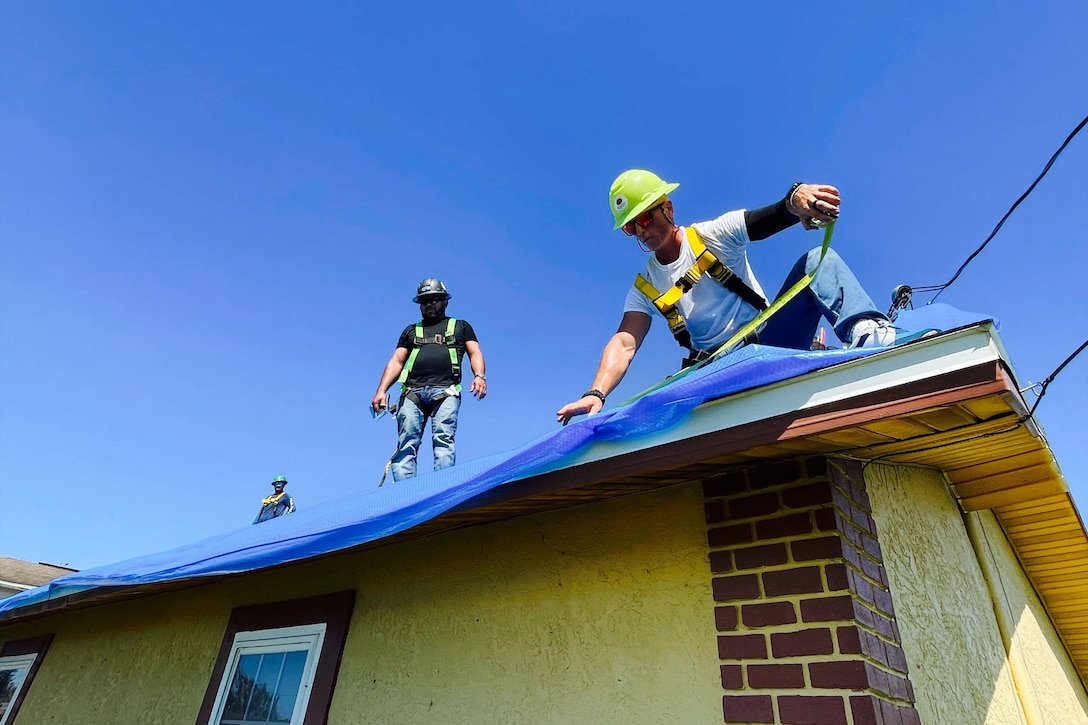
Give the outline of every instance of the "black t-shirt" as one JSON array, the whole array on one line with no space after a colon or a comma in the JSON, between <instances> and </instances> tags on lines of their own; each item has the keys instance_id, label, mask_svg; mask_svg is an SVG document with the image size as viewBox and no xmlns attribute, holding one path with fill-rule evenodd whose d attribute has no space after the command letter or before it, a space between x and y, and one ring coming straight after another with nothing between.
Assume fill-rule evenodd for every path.
<instances>
[{"instance_id":1,"label":"black t-shirt","mask_svg":"<svg viewBox=\"0 0 1088 725\"><path fill-rule=\"evenodd\" d=\"M444 343L430 343L421 345L406 383L410 387L435 386L445 387L461 382L460 377L454 380L448 346ZM457 359L461 362L466 351L465 342L477 340L473 327L467 322L458 318L455 323L453 347L456 351ZM441 320L423 326L423 338L433 338L437 335L445 335L448 319L444 316ZM398 341L397 346L411 351L418 346L415 343L415 323L405 328Z\"/></svg>"}]
</instances>

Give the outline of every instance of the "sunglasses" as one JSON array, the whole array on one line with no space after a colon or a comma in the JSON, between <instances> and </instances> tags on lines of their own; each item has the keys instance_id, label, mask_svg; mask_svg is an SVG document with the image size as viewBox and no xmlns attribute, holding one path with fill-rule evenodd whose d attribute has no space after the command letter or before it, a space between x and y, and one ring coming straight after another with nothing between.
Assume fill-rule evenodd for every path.
<instances>
[{"instance_id":1,"label":"sunglasses","mask_svg":"<svg viewBox=\"0 0 1088 725\"><path fill-rule=\"evenodd\" d=\"M645 229L653 222L653 212L658 209L662 208L663 204L660 204L642 212L631 221L624 224L621 228L626 235L631 236L635 234L636 225L640 228Z\"/></svg>"}]
</instances>

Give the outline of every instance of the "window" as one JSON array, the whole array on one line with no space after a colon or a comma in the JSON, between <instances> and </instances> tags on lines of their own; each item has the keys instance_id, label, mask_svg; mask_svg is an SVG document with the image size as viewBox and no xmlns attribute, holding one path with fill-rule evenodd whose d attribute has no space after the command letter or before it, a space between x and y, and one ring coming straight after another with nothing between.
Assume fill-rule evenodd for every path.
<instances>
[{"instance_id":1,"label":"window","mask_svg":"<svg viewBox=\"0 0 1088 725\"><path fill-rule=\"evenodd\" d=\"M328 712L355 595L351 591L294 601L240 608L232 612L197 721L198 725L264 725L268 724L311 725L325 722Z\"/></svg>"},{"instance_id":2,"label":"window","mask_svg":"<svg viewBox=\"0 0 1088 725\"><path fill-rule=\"evenodd\" d=\"M322 624L251 632L239 632L235 637L228 674L223 680L211 720L218 725L254 725L268 723L300 723L305 711L326 626Z\"/></svg>"},{"instance_id":3,"label":"window","mask_svg":"<svg viewBox=\"0 0 1088 725\"><path fill-rule=\"evenodd\" d=\"M0 652L0 725L7 725L13 721L19 709L52 639L52 634L40 637L16 641L6 642Z\"/></svg>"}]
</instances>

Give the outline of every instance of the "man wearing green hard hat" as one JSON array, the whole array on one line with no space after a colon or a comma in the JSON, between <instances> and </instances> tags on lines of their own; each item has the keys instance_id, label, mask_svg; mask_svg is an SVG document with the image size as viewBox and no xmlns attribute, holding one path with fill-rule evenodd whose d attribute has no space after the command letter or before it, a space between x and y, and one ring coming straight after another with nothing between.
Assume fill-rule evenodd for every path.
<instances>
[{"instance_id":1,"label":"man wearing green hard hat","mask_svg":"<svg viewBox=\"0 0 1088 725\"><path fill-rule=\"evenodd\" d=\"M253 524L259 523L287 514L294 512L295 508L292 497L285 492L284 488L288 482L284 476L276 476L271 484L274 488L274 493L262 499L262 506Z\"/></svg>"},{"instance_id":2,"label":"man wearing green hard hat","mask_svg":"<svg viewBox=\"0 0 1088 725\"><path fill-rule=\"evenodd\" d=\"M618 330L607 343L589 391L556 412L558 421L565 424L578 415L595 413L602 409L607 395L620 383L648 332L654 315L663 314L674 336L686 352L685 366L705 360L768 306L768 300L748 261L746 246L800 223L806 230L819 229L838 220L840 205L839 191L831 185L795 182L778 202L757 209L730 211L714 219L685 227L677 224L671 194L680 187L649 171L634 168L619 175L612 184L608 203L615 223L613 229L634 237L650 258L628 292ZM894 344L896 332L837 253L817 247L803 255L793 267L775 300L811 274L811 281L742 342L809 350L822 316L832 326L837 336L851 347L876 347Z\"/></svg>"}]
</instances>

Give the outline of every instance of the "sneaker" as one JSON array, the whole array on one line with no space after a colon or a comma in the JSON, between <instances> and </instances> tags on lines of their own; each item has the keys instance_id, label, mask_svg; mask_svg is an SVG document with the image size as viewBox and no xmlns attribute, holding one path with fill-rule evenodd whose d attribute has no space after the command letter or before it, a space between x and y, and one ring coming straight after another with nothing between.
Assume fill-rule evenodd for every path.
<instances>
[{"instance_id":1,"label":"sneaker","mask_svg":"<svg viewBox=\"0 0 1088 725\"><path fill-rule=\"evenodd\" d=\"M896 332L894 326L885 319L866 318L860 320L854 324L851 330L849 348L867 348L891 346L896 342Z\"/></svg>"}]
</instances>

